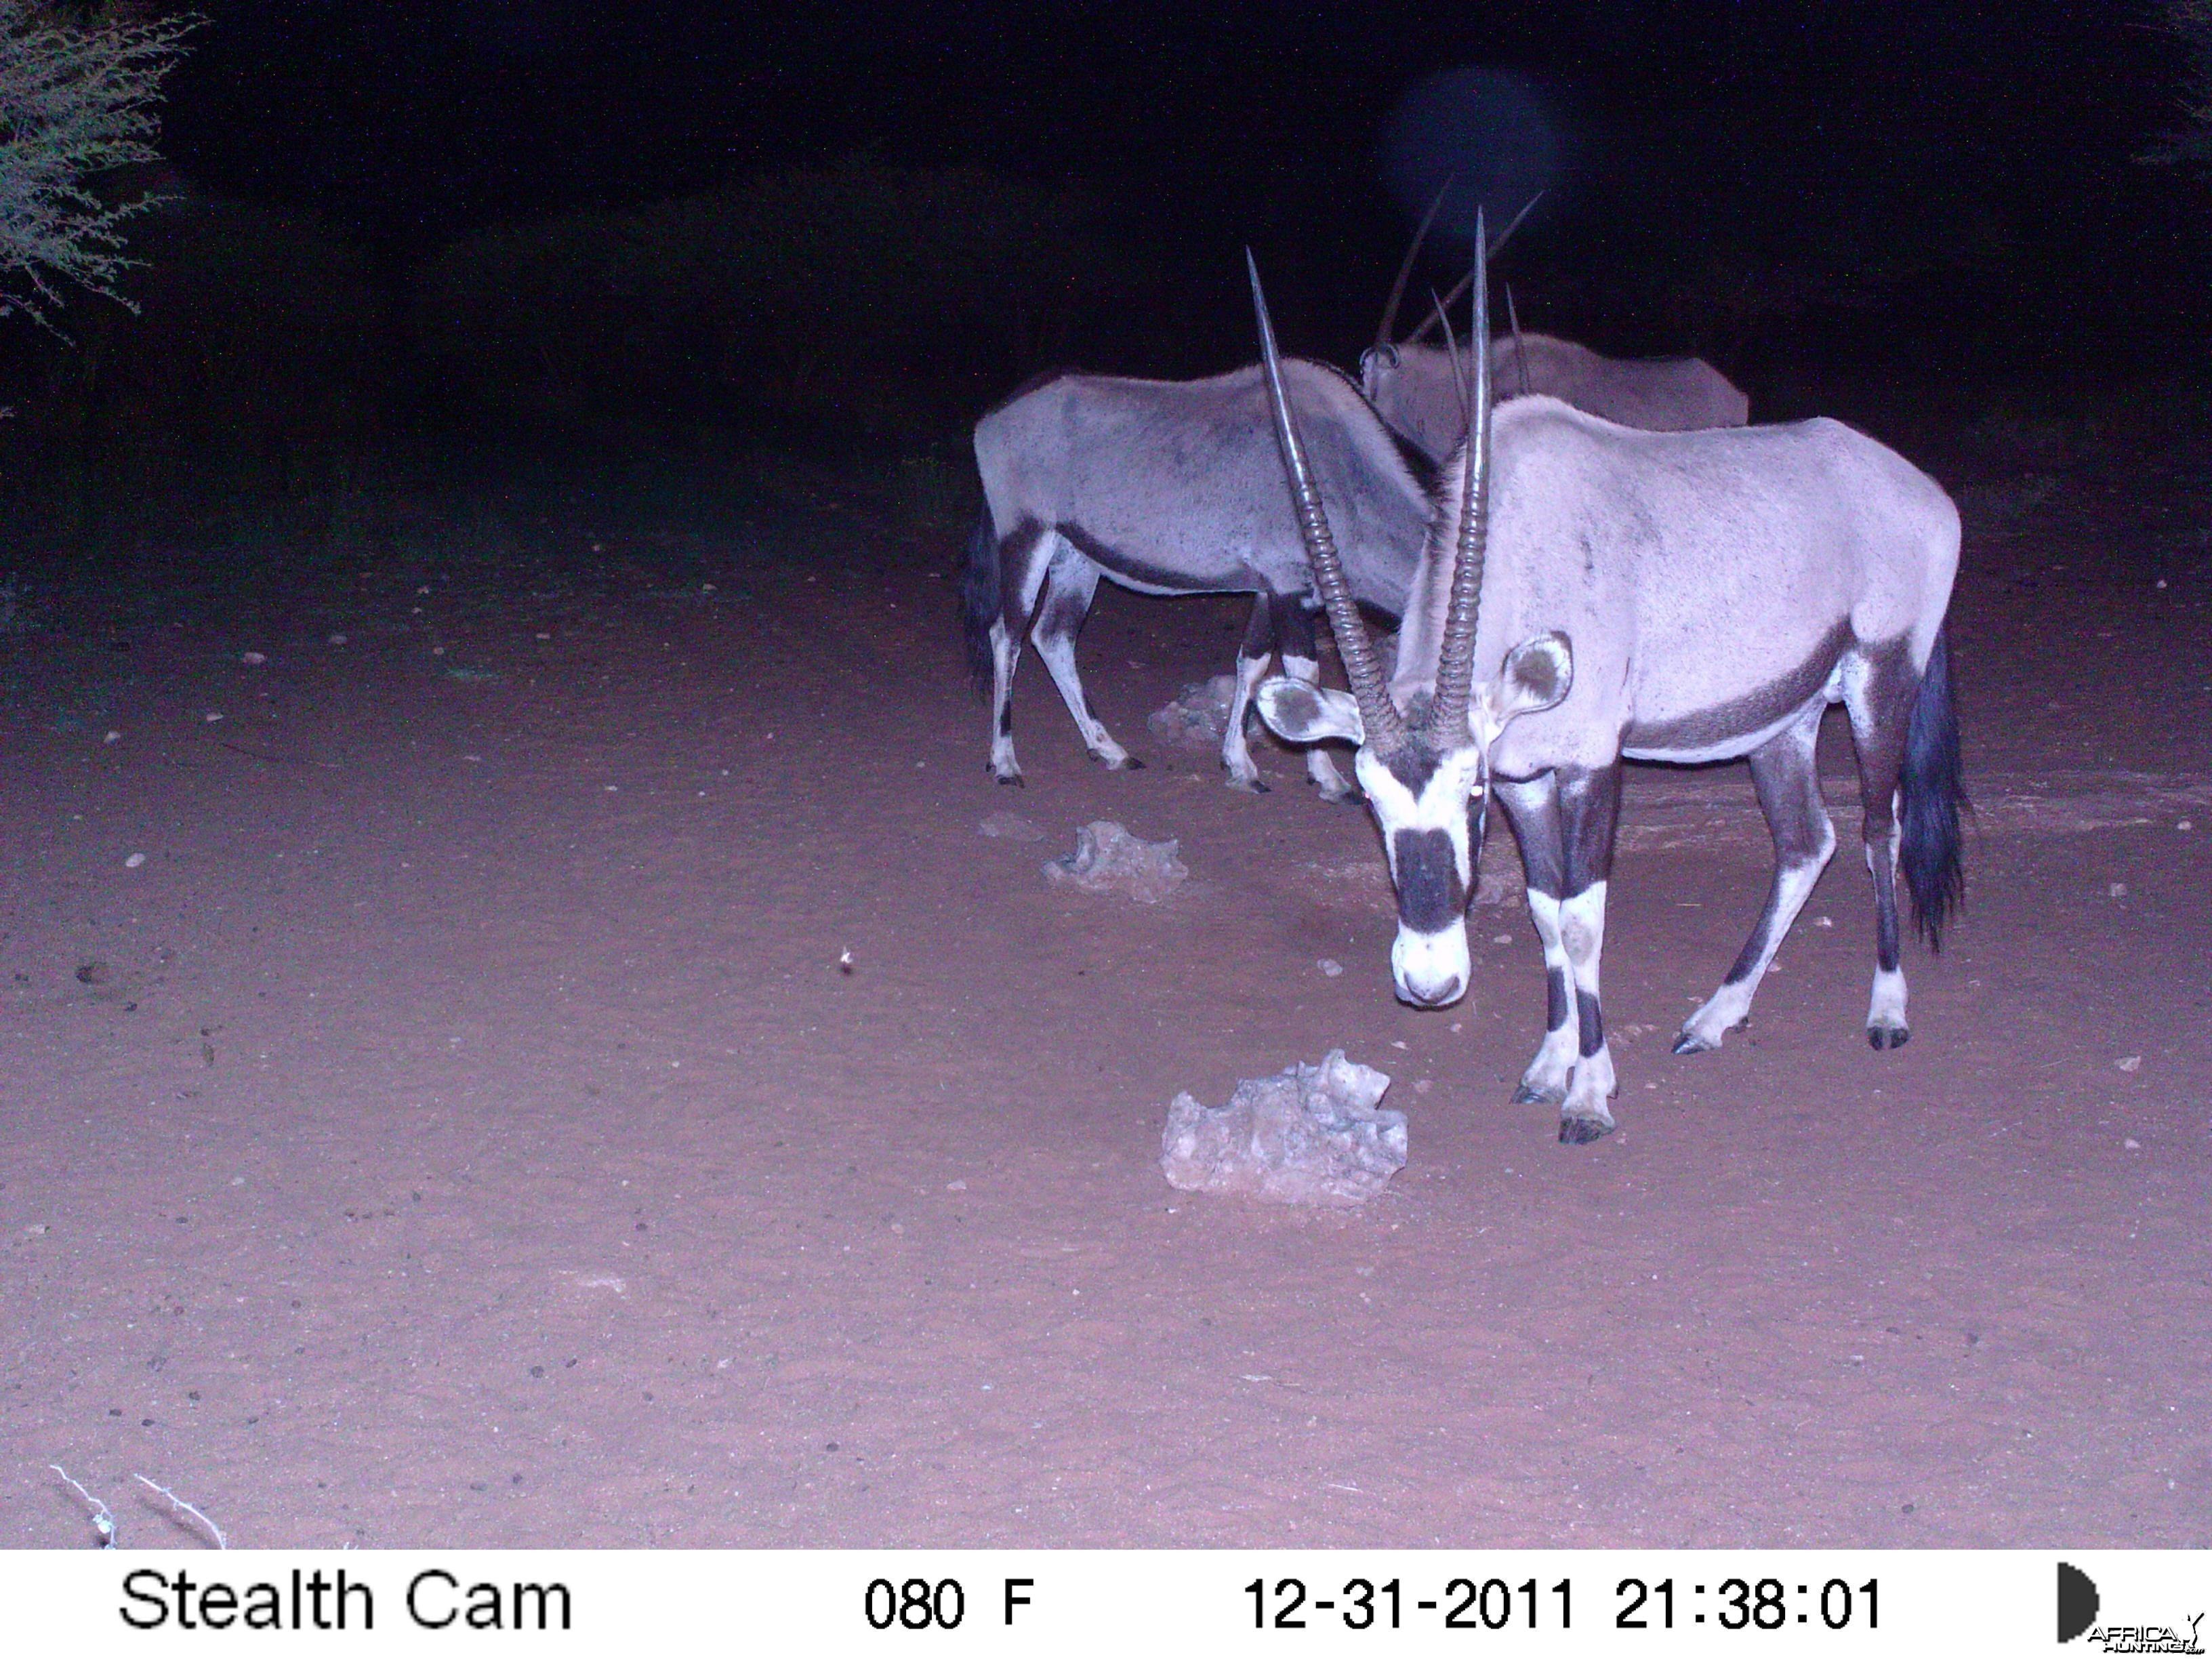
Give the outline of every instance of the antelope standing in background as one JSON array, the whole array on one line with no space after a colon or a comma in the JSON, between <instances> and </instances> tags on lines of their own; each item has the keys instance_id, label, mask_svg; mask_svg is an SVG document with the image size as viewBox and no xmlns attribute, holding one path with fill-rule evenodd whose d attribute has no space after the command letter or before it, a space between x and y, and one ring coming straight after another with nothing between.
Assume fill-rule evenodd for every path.
<instances>
[{"instance_id":1,"label":"antelope standing in background","mask_svg":"<svg viewBox=\"0 0 2212 1659\"><path fill-rule=\"evenodd\" d=\"M1249 698L1279 646L1288 677L1310 684L1317 678L1310 566L1287 497L1261 370L1256 366L1189 383L1060 374L1036 381L982 417L974 436L986 506L969 546L962 606L972 669L991 689L990 771L1004 785L1023 781L1012 741L1010 696L1024 641L1031 635L1092 757L1111 769L1139 766L1090 708L1075 662L1074 641L1102 576L1144 594L1252 592L1256 599L1239 653L1221 760L1233 787L1263 790L1244 735ZM1352 599L1395 616L1402 609L1425 529L1433 466L1377 419L1356 386L1333 368L1293 360L1279 366L1279 379L1308 439L1311 466L1357 539L1343 578ZM1309 775L1328 799L1349 799L1351 792L1329 756L1316 748L1308 755Z\"/></svg>"},{"instance_id":2,"label":"antelope standing in background","mask_svg":"<svg viewBox=\"0 0 2212 1659\"><path fill-rule=\"evenodd\" d=\"M1702 358L1613 360L1577 343L1545 335L1515 333L1490 342L1490 377L1500 401L1530 394L1548 396L1621 425L1652 431L1681 431L1746 425L1748 416L1747 397ZM1364 354L1361 363L1362 390L1393 428L1441 461L1456 447L1467 430L1457 375L1448 351L1409 342L1400 345L1378 344Z\"/></svg>"},{"instance_id":3,"label":"antelope standing in background","mask_svg":"<svg viewBox=\"0 0 2212 1659\"><path fill-rule=\"evenodd\" d=\"M1499 400L1532 394L1548 395L1620 424L1655 431L1676 431L1747 424L1749 400L1723 374L1700 358L1613 359L1576 343L1546 335L1521 333L1516 319L1510 333L1489 342L1491 382ZM1397 273L1374 343L1360 361L1362 390L1389 424L1439 462L1449 455L1467 433L1463 393L1453 353L1420 343L1468 285L1464 277L1406 340L1393 343L1391 337L1400 303L1426 235L1449 189L1449 181L1425 216ZM1493 258L1540 198L1531 198L1486 253Z\"/></svg>"}]
</instances>

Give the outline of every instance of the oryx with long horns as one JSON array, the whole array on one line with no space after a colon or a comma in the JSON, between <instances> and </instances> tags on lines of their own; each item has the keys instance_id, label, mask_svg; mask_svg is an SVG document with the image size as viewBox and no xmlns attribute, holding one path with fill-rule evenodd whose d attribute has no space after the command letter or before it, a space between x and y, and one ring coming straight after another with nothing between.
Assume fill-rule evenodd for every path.
<instances>
[{"instance_id":1,"label":"oryx with long horns","mask_svg":"<svg viewBox=\"0 0 2212 1659\"><path fill-rule=\"evenodd\" d=\"M1490 342L1491 377L1501 401L1531 394L1549 396L1620 424L1654 432L1743 426L1748 420L1748 398L1703 358L1614 359L1574 343L1547 335L1513 332ZM1391 427L1440 460L1449 454L1467 429L1450 352L1411 341L1371 348L1361 358L1362 389Z\"/></svg>"},{"instance_id":2,"label":"oryx with long horns","mask_svg":"<svg viewBox=\"0 0 2212 1659\"><path fill-rule=\"evenodd\" d=\"M1489 342L1491 382L1499 400L1532 394L1548 395L1618 423L1656 432L1744 425L1748 420L1748 399L1719 370L1700 358L1615 359L1550 335L1521 332L1516 320L1510 332ZM1464 277L1405 340L1393 342L1392 333L1408 278L1446 192L1440 191L1421 223L1396 276L1373 345L1361 356L1361 389L1391 427L1440 462L1453 451L1468 429L1454 352L1422 343L1468 286ZM1525 205L1486 252L1494 258L1540 198L1540 192Z\"/></svg>"},{"instance_id":3,"label":"oryx with long horns","mask_svg":"<svg viewBox=\"0 0 2212 1659\"><path fill-rule=\"evenodd\" d=\"M1111 769L1138 765L1091 710L1076 665L1074 641L1102 578L1146 594L1254 593L1255 604L1241 647L1221 754L1230 784L1249 791L1263 789L1244 732L1250 695L1279 648L1285 672L1308 683L1317 678L1310 567L1283 484L1266 389L1257 366L1196 381L1175 383L1063 372L1034 382L981 417L973 440L986 501L964 566L962 607L972 669L991 696L989 769L1001 784L1022 782L1012 740L1011 696L1024 641L1032 638L1091 756ZM1345 375L1323 365L1291 360L1279 373L1308 442L1312 466L1358 539L1344 578L1354 599L1395 617L1403 607L1426 524L1433 465L1382 423ZM1328 755L1316 749L1307 757L1310 778L1328 799L1348 799L1352 792Z\"/></svg>"},{"instance_id":4,"label":"oryx with long horns","mask_svg":"<svg viewBox=\"0 0 2212 1659\"><path fill-rule=\"evenodd\" d=\"M1960 544L1958 512L1938 484L1882 445L1834 421L1671 434L1631 430L1540 395L1491 406L1488 359L1476 351L1468 398L1471 428L1438 480L1436 511L1407 606L1395 677L1386 684L1344 580L1321 490L1304 459L1292 410L1279 392L1271 405L1309 553L1352 685L1348 695L1282 678L1264 682L1256 696L1264 720L1286 738L1352 742L1356 774L1382 834L1400 919L1390 961L1398 996L1416 1006L1443 1006L1464 994L1470 973L1464 916L1493 794L1516 832L1548 978L1548 1030L1515 1097L1559 1103L1563 1142L1593 1140L1612 1128L1616 1078L1600 1002L1600 965L1625 758L1686 763L1747 757L1775 846L1777 866L1764 909L1724 981L1681 1028L1676 1053L1712 1048L1747 1018L1757 984L1836 845L1814 764L1818 724L1830 703L1847 708L1857 755L1864 848L1875 896L1875 965L1866 1034L1875 1048L1899 1047L1908 1035L1895 885L1901 873L1931 945L1961 894L1960 763L1944 621ZM1272 392L1277 351L1255 268L1252 284ZM1478 235L1476 338L1486 332L1486 277Z\"/></svg>"}]
</instances>

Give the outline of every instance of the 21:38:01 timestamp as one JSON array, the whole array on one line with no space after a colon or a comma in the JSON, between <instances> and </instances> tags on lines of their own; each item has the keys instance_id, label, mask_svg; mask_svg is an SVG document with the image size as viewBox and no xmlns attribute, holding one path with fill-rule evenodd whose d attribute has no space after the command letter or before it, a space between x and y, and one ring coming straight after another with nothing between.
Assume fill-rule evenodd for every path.
<instances>
[{"instance_id":1,"label":"21:38:01 timestamp","mask_svg":"<svg viewBox=\"0 0 2212 1659\"><path fill-rule=\"evenodd\" d=\"M1302 1578L1255 1579L1246 1586L1255 1628L1304 1629L1315 1614L1352 1630L1389 1629L1434 1622L1447 1629L1572 1629L1573 1583L1567 1578L1543 1587L1534 1578L1519 1583L1468 1576L1449 1579L1440 1595L1409 1590L1400 1578L1348 1580L1333 1593L1314 1593ZM1839 1577L1817 1584L1733 1577L1678 1586L1676 1579L1622 1578L1616 1585L1614 1628L1629 1631L1710 1626L1729 1631L1773 1630L1817 1624L1832 1631L1878 1629L1878 1581L1871 1578L1856 1586Z\"/></svg>"},{"instance_id":2,"label":"21:38:01 timestamp","mask_svg":"<svg viewBox=\"0 0 2212 1659\"><path fill-rule=\"evenodd\" d=\"M1650 1584L1639 1578L1623 1578L1615 1588L1620 1602L1614 1622L1618 1629L1675 1628L1679 1623L1716 1626L1728 1630L1773 1630L1818 1620L1829 1630L1878 1629L1878 1580L1870 1579L1855 1588L1842 1579L1829 1579L1816 1588L1806 1583L1790 1585L1771 1577L1753 1581L1734 1577L1712 1585L1692 1584L1686 1599L1686 1617L1678 1620L1675 1581L1670 1577Z\"/></svg>"}]
</instances>

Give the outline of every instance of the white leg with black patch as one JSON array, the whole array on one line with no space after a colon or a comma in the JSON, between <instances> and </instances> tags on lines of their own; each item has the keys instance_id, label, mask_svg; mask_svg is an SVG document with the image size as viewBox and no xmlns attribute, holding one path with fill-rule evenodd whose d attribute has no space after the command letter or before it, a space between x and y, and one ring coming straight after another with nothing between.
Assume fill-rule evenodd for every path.
<instances>
[{"instance_id":1,"label":"white leg with black patch","mask_svg":"<svg viewBox=\"0 0 2212 1659\"><path fill-rule=\"evenodd\" d=\"M1900 1047L1909 1036L1906 980L1900 968L1884 969L1878 966L1875 972L1867 1025L1870 1043L1878 1049Z\"/></svg>"},{"instance_id":2,"label":"white leg with black patch","mask_svg":"<svg viewBox=\"0 0 2212 1659\"><path fill-rule=\"evenodd\" d=\"M1038 655L1049 672L1089 753L1108 769L1128 769L1137 764L1093 713L1082 684L1075 657L1075 638L1093 600L1100 573L1096 564L1063 542L1051 558L1037 609L1032 637Z\"/></svg>"},{"instance_id":3,"label":"white leg with black patch","mask_svg":"<svg viewBox=\"0 0 2212 1659\"><path fill-rule=\"evenodd\" d=\"M1306 761L1309 777L1326 800L1339 803L1357 801L1360 798L1358 790L1340 772L1333 756L1321 744L1308 745ZM1317 685L1321 676L1318 659L1285 653L1282 660L1286 677L1310 685Z\"/></svg>"},{"instance_id":4,"label":"white leg with black patch","mask_svg":"<svg viewBox=\"0 0 2212 1659\"><path fill-rule=\"evenodd\" d=\"M989 769L999 783L1018 786L1024 781L1012 742L1012 695L1019 658L1054 556L1055 538L1048 532L1031 536L1010 538L1001 549L1002 566L1011 585L1002 589L1000 611L988 630L993 663L992 734Z\"/></svg>"},{"instance_id":5,"label":"white leg with black patch","mask_svg":"<svg viewBox=\"0 0 2212 1659\"><path fill-rule=\"evenodd\" d=\"M1576 1067L1579 1042L1575 993L1576 970L1563 939L1560 900L1531 887L1527 895L1529 911L1544 956L1547 988L1547 1033L1524 1073L1514 1098L1518 1103L1560 1104L1566 1100Z\"/></svg>"},{"instance_id":6,"label":"white leg with black patch","mask_svg":"<svg viewBox=\"0 0 2212 1659\"><path fill-rule=\"evenodd\" d=\"M1128 769L1133 763L1131 756L1112 736L1090 708L1075 665L1073 637L1066 634L1039 634L1036 642L1036 653L1048 669L1075 724L1086 750L1108 769Z\"/></svg>"},{"instance_id":7,"label":"white leg with black patch","mask_svg":"<svg viewBox=\"0 0 2212 1659\"><path fill-rule=\"evenodd\" d=\"M1830 828L1825 849L1817 858L1778 869L1768 910L1755 937L1756 952L1750 964L1740 964L1705 1003L1686 1021L1674 1047L1676 1054L1688 1054L1720 1048L1726 1033L1747 1024L1758 985L1776 954L1792 922L1815 887L1834 848L1834 836Z\"/></svg>"},{"instance_id":8,"label":"white leg with black patch","mask_svg":"<svg viewBox=\"0 0 2212 1659\"><path fill-rule=\"evenodd\" d=\"M1021 647L1020 640L1011 633L1002 618L992 622L988 632L993 665L989 769L999 783L1020 785L1023 775L1015 755L1011 721L1011 693Z\"/></svg>"},{"instance_id":9,"label":"white leg with black patch","mask_svg":"<svg viewBox=\"0 0 2212 1659\"><path fill-rule=\"evenodd\" d=\"M1618 1091L1617 1077L1603 1024L1600 984L1607 883L1601 880L1559 902L1559 925L1564 954L1571 968L1577 1008L1571 1025L1576 1034L1577 1054L1573 1077L1561 1107L1561 1140L1573 1144L1595 1139L1616 1126L1607 1102Z\"/></svg>"},{"instance_id":10,"label":"white leg with black patch","mask_svg":"<svg viewBox=\"0 0 2212 1659\"><path fill-rule=\"evenodd\" d=\"M1253 691L1266 674L1270 659L1269 655L1249 656L1240 654L1236 664L1234 688L1223 740L1221 757L1230 787L1249 793L1267 793L1249 750L1246 726Z\"/></svg>"},{"instance_id":11,"label":"white leg with black patch","mask_svg":"<svg viewBox=\"0 0 2212 1659\"><path fill-rule=\"evenodd\" d=\"M1869 870L1877 893L1877 957L1866 1028L1870 1046L1880 1051L1902 1047L1911 1036L1907 1014L1907 988L1899 957L1895 898L1898 863L1901 845L1901 826L1893 821L1886 844L1887 870L1878 866L1876 848L1871 843L1865 848Z\"/></svg>"},{"instance_id":12,"label":"white leg with black patch","mask_svg":"<svg viewBox=\"0 0 2212 1659\"><path fill-rule=\"evenodd\" d=\"M1720 1048L1727 1032L1746 1024L1760 981L1835 851L1836 836L1820 792L1814 754L1824 702L1814 701L1792 723L1749 757L1753 781L1773 841L1776 865L1765 906L1745 945L1717 990L1686 1021L1674 1044L1674 1052L1681 1055Z\"/></svg>"}]
</instances>

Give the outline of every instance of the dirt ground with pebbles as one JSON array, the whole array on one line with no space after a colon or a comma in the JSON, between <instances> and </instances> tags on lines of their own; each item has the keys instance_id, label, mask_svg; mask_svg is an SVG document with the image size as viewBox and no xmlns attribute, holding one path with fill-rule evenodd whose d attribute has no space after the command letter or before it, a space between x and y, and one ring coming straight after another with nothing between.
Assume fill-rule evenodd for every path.
<instances>
[{"instance_id":1,"label":"dirt ground with pebbles","mask_svg":"<svg viewBox=\"0 0 2212 1659\"><path fill-rule=\"evenodd\" d=\"M951 617L959 525L915 526L847 479L732 494L704 526L560 494L507 501L498 547L446 543L428 510L344 556L223 562L179 542L66 580L1 641L0 898L0 1544L76 1547L93 1534L57 1463L116 1509L125 1548L195 1541L135 1473L198 1504L237 1546L2177 1546L2212 1545L2212 582L2206 468L2182 456L2150 476L2081 460L1953 463L1972 530L1953 615L1975 817L1966 913L1938 957L1911 946L1912 1042L1880 1054L1863 1037L1872 927L1843 727L1826 731L1822 763L1844 844L1742 1030L1717 1054L1675 1059L1668 1041L1734 956L1763 896L1769 853L1742 768L1635 771L1609 916L1605 991L1622 1073L1617 1134L1585 1149L1555 1145L1553 1109L1507 1103L1543 1021L1542 971L1505 842L1489 848L1470 1001L1421 1013L1389 995L1390 906L1368 819L1316 799L1292 757L1263 747L1270 795L1229 792L1211 757L1153 738L1146 715L1229 663L1243 605L1104 594L1081 646L1099 712L1147 769L1095 769L1033 660L1015 700L1026 790L994 788ZM1158 1168L1165 1108L1340 1048L1391 1075L1411 1161L1364 1209L1328 1213L1176 1193ZM1039 867L1100 818L1179 846L1190 880L1155 906L1047 884ZM982 834L1008 811L1040 834Z\"/></svg>"}]
</instances>

